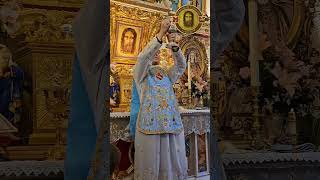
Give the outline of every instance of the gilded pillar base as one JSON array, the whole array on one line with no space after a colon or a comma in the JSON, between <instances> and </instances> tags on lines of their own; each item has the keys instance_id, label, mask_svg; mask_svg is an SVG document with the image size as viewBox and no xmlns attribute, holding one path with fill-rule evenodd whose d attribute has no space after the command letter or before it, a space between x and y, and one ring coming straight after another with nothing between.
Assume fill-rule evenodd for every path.
<instances>
[{"instance_id":1,"label":"gilded pillar base","mask_svg":"<svg viewBox=\"0 0 320 180\"><path fill-rule=\"evenodd\" d=\"M56 133L54 132L49 132L45 133L34 133L30 135L29 142L30 145L42 145L55 144L56 140Z\"/></svg>"}]
</instances>

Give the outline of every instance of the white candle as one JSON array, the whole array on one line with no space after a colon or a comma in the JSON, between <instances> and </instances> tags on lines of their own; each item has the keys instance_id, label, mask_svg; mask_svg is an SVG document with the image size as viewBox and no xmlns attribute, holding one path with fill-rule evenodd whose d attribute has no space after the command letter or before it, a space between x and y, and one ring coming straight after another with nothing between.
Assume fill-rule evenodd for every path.
<instances>
[{"instance_id":1,"label":"white candle","mask_svg":"<svg viewBox=\"0 0 320 180\"><path fill-rule=\"evenodd\" d=\"M188 89L191 90L191 67L190 60L188 60Z\"/></svg>"}]
</instances>

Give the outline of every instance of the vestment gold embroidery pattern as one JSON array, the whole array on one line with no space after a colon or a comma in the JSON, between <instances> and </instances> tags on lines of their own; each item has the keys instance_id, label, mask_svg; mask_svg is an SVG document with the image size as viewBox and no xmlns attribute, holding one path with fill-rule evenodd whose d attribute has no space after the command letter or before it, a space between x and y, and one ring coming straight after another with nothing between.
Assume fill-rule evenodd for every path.
<instances>
[{"instance_id":1,"label":"vestment gold embroidery pattern","mask_svg":"<svg viewBox=\"0 0 320 180\"><path fill-rule=\"evenodd\" d=\"M176 99L174 93L171 82L164 70L158 69L152 69L146 79L147 82L142 95L142 103L139 114L138 119L138 125L137 127L139 131L145 134L155 134L176 133L180 133L183 128L179 111L178 111ZM163 76L161 80L155 77L156 72L161 72Z\"/></svg>"}]
</instances>

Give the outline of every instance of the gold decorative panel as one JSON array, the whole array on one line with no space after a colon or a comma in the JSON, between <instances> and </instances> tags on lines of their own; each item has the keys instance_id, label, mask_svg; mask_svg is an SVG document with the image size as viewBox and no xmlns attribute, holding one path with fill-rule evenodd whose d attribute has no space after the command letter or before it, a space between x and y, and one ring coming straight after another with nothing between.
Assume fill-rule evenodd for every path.
<instances>
[{"instance_id":1,"label":"gold decorative panel","mask_svg":"<svg viewBox=\"0 0 320 180\"><path fill-rule=\"evenodd\" d=\"M195 54L196 59L194 63L192 63L191 68L195 72L200 74L196 74L198 75L204 79L207 79L208 77L208 63L207 49L206 47L196 36L193 35L184 37L183 38L179 43L186 58L187 59L188 59L190 54L193 53Z\"/></svg>"},{"instance_id":2,"label":"gold decorative panel","mask_svg":"<svg viewBox=\"0 0 320 180\"><path fill-rule=\"evenodd\" d=\"M138 54L148 42L151 38L155 36L159 29L160 25L160 21L163 16L167 14L167 12L160 13L159 11L152 9L144 9L136 7L131 4L122 4L112 0L110 11L110 28L111 60L113 62L121 63L126 64L135 64L136 58ZM123 49L126 39L126 35L127 31L131 38L131 42L127 43L130 47L127 52ZM128 32L129 29L132 32Z\"/></svg>"},{"instance_id":3,"label":"gold decorative panel","mask_svg":"<svg viewBox=\"0 0 320 180\"><path fill-rule=\"evenodd\" d=\"M71 32L71 26L76 13L72 12L52 10L38 9L24 9L21 13L18 20L20 27L19 31L15 34L25 36L25 40L29 42L72 42L73 38Z\"/></svg>"},{"instance_id":4,"label":"gold decorative panel","mask_svg":"<svg viewBox=\"0 0 320 180\"><path fill-rule=\"evenodd\" d=\"M115 1L111 1L110 10L110 40L111 62L115 64L115 72L119 78L118 82L120 87L120 106L112 109L114 111L129 111L129 106L131 99L132 77L132 69L136 61L138 55L146 45L158 32L162 18L168 14L168 10L153 6L149 3L143 4L142 1L119 0Z\"/></svg>"},{"instance_id":5,"label":"gold decorative panel","mask_svg":"<svg viewBox=\"0 0 320 180\"><path fill-rule=\"evenodd\" d=\"M71 88L72 70L72 64L74 51L72 43L54 43L50 44L42 42L40 43L26 43L15 52L15 61L25 70L25 74L29 85L24 94L25 113L24 117L32 120L33 124L32 133L30 139L30 144L48 144L48 142L55 143L55 127L53 114L49 112L46 102L46 91L63 87L67 89ZM62 127L67 128L67 118L63 123Z\"/></svg>"},{"instance_id":6,"label":"gold decorative panel","mask_svg":"<svg viewBox=\"0 0 320 180\"><path fill-rule=\"evenodd\" d=\"M61 7L65 8L79 8L83 6L84 2L84 0L19 0L24 4L36 5L45 6Z\"/></svg>"},{"instance_id":7,"label":"gold decorative panel","mask_svg":"<svg viewBox=\"0 0 320 180\"><path fill-rule=\"evenodd\" d=\"M35 63L36 75L37 79L35 80L36 102L36 124L33 126L36 128L51 129L54 127L51 120L53 118L51 113L48 113L47 108L45 102L44 90L53 89L60 87L71 87L72 69L71 70L72 64L72 56L46 55L38 55L35 59Z\"/></svg>"}]
</instances>

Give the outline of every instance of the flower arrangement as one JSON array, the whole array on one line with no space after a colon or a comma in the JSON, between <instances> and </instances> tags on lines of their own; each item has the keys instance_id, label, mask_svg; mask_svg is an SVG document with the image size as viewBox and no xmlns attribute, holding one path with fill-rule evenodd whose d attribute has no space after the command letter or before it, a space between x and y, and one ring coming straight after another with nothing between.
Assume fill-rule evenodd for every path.
<instances>
[{"instance_id":1,"label":"flower arrangement","mask_svg":"<svg viewBox=\"0 0 320 180\"><path fill-rule=\"evenodd\" d=\"M208 106L209 92L209 86L208 82L204 80L201 76L193 76L191 83L191 87L192 97L193 99L197 99L198 101L197 105L204 106Z\"/></svg>"}]
</instances>

